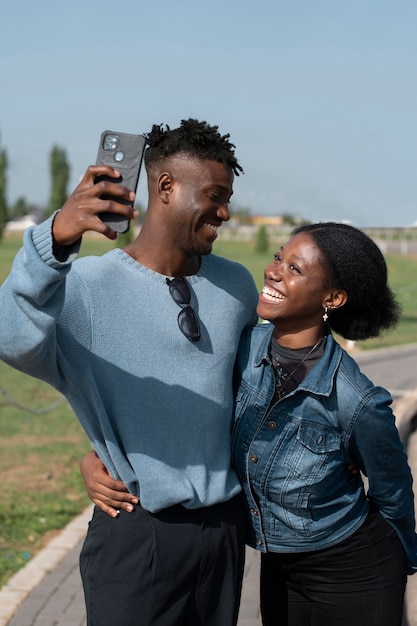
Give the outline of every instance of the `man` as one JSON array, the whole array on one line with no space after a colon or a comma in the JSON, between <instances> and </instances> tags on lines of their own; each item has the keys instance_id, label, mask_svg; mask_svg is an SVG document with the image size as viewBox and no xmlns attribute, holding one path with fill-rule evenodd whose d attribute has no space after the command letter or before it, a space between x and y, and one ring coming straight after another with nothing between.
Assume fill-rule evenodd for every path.
<instances>
[{"instance_id":1,"label":"man","mask_svg":"<svg viewBox=\"0 0 417 626\"><path fill-rule=\"evenodd\" d=\"M175 129L153 126L145 156L149 196L147 216L137 239L123 250L116 249L100 257L75 258L83 234L90 229L113 239L117 235L98 218L101 212L114 212L131 219L135 214L130 206L106 199L112 196L131 201L134 195L111 181L94 182L98 176L117 177L118 172L104 166L91 166L62 209L42 224L27 231L9 277L0 289L0 357L15 368L47 381L67 397L102 462L114 478L121 480L140 502L132 514L122 510L115 519L95 508L80 560L89 626L106 626L117 622L126 626L227 626L236 624L244 562L244 533L240 486L231 466L232 372L240 336L246 326L255 323L256 288L248 271L239 265L210 254L221 223L229 219L228 205L233 189L233 178L242 170L235 157L233 144L213 126L189 119Z\"/></svg>"}]
</instances>

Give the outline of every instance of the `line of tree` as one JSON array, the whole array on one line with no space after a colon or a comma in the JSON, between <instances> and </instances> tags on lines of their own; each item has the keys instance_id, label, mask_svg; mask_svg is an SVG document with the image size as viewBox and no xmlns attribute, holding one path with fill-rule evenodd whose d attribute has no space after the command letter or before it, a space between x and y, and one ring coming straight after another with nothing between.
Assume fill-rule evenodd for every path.
<instances>
[{"instance_id":1,"label":"line of tree","mask_svg":"<svg viewBox=\"0 0 417 626\"><path fill-rule=\"evenodd\" d=\"M1 141L1 136L0 138L0 238L2 237L5 227L7 220L7 201L6 197L7 185L7 179L6 175L7 167L7 155L6 150L2 148Z\"/></svg>"},{"instance_id":2,"label":"line of tree","mask_svg":"<svg viewBox=\"0 0 417 626\"><path fill-rule=\"evenodd\" d=\"M68 185L70 174L70 168L65 150L55 145L51 150L50 161L51 187L50 198L47 213L48 216L52 215L57 209L61 208L68 198Z\"/></svg>"},{"instance_id":3,"label":"line of tree","mask_svg":"<svg viewBox=\"0 0 417 626\"><path fill-rule=\"evenodd\" d=\"M30 203L23 197L19 197L14 204L8 205L7 198L7 171L8 165L7 152L2 146L0 140L0 240L2 239L6 225L8 220L20 218L36 212L42 213L45 217L50 215L64 204L68 196L68 186L70 175L70 167L67 156L66 151L62 148L58 146L53 146L50 154L50 166L51 184L50 197L47 208L41 209Z\"/></svg>"}]
</instances>

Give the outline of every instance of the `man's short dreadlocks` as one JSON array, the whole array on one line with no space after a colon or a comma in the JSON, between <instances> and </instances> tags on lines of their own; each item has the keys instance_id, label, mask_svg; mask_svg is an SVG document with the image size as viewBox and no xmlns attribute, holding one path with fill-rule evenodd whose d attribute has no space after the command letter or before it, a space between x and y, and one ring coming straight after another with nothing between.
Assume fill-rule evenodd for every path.
<instances>
[{"instance_id":1,"label":"man's short dreadlocks","mask_svg":"<svg viewBox=\"0 0 417 626\"><path fill-rule=\"evenodd\" d=\"M212 160L223 163L226 167L232 170L237 177L243 171L234 154L235 145L228 141L230 134L222 135L218 132L218 126L211 126L204 121L200 122L194 119L182 120L179 128L171 130L167 124L164 130L163 125L154 125L150 133L146 135L148 147L145 153L145 164L148 169L161 160L170 156L181 153L204 159Z\"/></svg>"}]
</instances>

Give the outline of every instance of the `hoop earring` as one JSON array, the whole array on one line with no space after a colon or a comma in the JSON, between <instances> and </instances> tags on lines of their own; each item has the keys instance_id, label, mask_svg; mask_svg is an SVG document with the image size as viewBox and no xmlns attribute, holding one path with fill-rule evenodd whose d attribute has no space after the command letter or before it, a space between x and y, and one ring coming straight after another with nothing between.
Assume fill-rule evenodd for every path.
<instances>
[{"instance_id":1,"label":"hoop earring","mask_svg":"<svg viewBox=\"0 0 417 626\"><path fill-rule=\"evenodd\" d=\"M323 321L326 322L327 322L329 316L328 315L328 308L326 305L324 308Z\"/></svg>"}]
</instances>

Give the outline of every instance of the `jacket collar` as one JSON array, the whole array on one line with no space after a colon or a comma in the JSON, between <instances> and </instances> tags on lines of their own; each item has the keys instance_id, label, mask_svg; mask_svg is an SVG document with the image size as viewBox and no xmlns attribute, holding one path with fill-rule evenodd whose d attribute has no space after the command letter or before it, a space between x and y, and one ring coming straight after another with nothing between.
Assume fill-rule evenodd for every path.
<instances>
[{"instance_id":1,"label":"jacket collar","mask_svg":"<svg viewBox=\"0 0 417 626\"><path fill-rule=\"evenodd\" d=\"M293 395L294 392L301 389L315 394L329 396L332 390L335 375L343 354L343 350L339 344L335 341L330 331L327 336L325 349L323 355L296 389L288 395ZM271 341L274 328L272 324L268 323L259 324L253 329L259 338L256 349L253 355L255 368L266 364L271 365L271 360L269 354Z\"/></svg>"}]
</instances>

